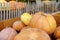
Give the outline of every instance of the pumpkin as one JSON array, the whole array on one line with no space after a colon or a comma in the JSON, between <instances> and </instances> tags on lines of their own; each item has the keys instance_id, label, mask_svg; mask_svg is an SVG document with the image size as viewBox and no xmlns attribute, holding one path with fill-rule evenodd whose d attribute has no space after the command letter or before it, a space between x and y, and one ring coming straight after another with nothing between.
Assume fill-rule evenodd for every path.
<instances>
[{"instance_id":1,"label":"pumpkin","mask_svg":"<svg viewBox=\"0 0 60 40\"><path fill-rule=\"evenodd\" d=\"M14 38L17 34L17 32L12 28L7 28L3 29L0 33L0 40L14 40Z\"/></svg>"},{"instance_id":2,"label":"pumpkin","mask_svg":"<svg viewBox=\"0 0 60 40\"><path fill-rule=\"evenodd\" d=\"M48 34L42 30L41 30L34 28L26 28L22 29L20 33L17 35L16 36L14 39L15 40L51 40Z\"/></svg>"},{"instance_id":3,"label":"pumpkin","mask_svg":"<svg viewBox=\"0 0 60 40\"><path fill-rule=\"evenodd\" d=\"M58 26L54 32L54 37L56 38L60 38L60 25L59 28Z\"/></svg>"},{"instance_id":4,"label":"pumpkin","mask_svg":"<svg viewBox=\"0 0 60 40\"><path fill-rule=\"evenodd\" d=\"M55 20L53 16L50 14L46 14L45 12L45 14L41 12L37 13L35 13L35 14L32 18L29 25L31 26L29 27L41 29L45 31L49 34L52 34L56 28L56 24L57 25Z\"/></svg>"},{"instance_id":5,"label":"pumpkin","mask_svg":"<svg viewBox=\"0 0 60 40\"><path fill-rule=\"evenodd\" d=\"M17 1L16 6L17 4L16 9L24 9L26 7L26 3L22 2L18 2Z\"/></svg>"},{"instance_id":6,"label":"pumpkin","mask_svg":"<svg viewBox=\"0 0 60 40\"><path fill-rule=\"evenodd\" d=\"M13 28L18 31L20 31L24 26L24 25L21 21L17 21L13 23Z\"/></svg>"},{"instance_id":7,"label":"pumpkin","mask_svg":"<svg viewBox=\"0 0 60 40\"><path fill-rule=\"evenodd\" d=\"M23 13L20 18L21 18L21 20L25 25L29 25L30 21L32 17L33 16L28 13Z\"/></svg>"},{"instance_id":8,"label":"pumpkin","mask_svg":"<svg viewBox=\"0 0 60 40\"><path fill-rule=\"evenodd\" d=\"M18 2L14 1L9 1L10 8L11 12L12 10L16 10L16 3Z\"/></svg>"},{"instance_id":9,"label":"pumpkin","mask_svg":"<svg viewBox=\"0 0 60 40\"><path fill-rule=\"evenodd\" d=\"M1 1L1 0L0 1L0 4L3 12L5 9L5 7L8 2L7 2L4 0Z\"/></svg>"}]
</instances>

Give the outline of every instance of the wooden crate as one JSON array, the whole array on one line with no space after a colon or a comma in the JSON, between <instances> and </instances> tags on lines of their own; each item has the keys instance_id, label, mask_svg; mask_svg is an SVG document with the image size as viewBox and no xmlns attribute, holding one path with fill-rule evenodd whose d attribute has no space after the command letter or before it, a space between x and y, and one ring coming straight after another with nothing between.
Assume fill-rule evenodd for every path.
<instances>
[{"instance_id":1,"label":"wooden crate","mask_svg":"<svg viewBox=\"0 0 60 40\"><path fill-rule=\"evenodd\" d=\"M0 30L4 29L6 27L12 27L13 23L16 21L20 20L20 18L13 18L8 20L2 21L0 23ZM57 26L60 26L60 16L54 15L53 16L55 19L57 23Z\"/></svg>"},{"instance_id":2,"label":"wooden crate","mask_svg":"<svg viewBox=\"0 0 60 40\"><path fill-rule=\"evenodd\" d=\"M58 26L60 26L60 12L55 12L57 13L53 13L53 17L55 18L57 25Z\"/></svg>"},{"instance_id":3,"label":"wooden crate","mask_svg":"<svg viewBox=\"0 0 60 40\"><path fill-rule=\"evenodd\" d=\"M4 22L2 20L0 23L0 29L1 31L4 27Z\"/></svg>"},{"instance_id":4,"label":"wooden crate","mask_svg":"<svg viewBox=\"0 0 60 40\"><path fill-rule=\"evenodd\" d=\"M56 21L58 27L59 25L60 27L60 16L53 15Z\"/></svg>"},{"instance_id":5,"label":"wooden crate","mask_svg":"<svg viewBox=\"0 0 60 40\"><path fill-rule=\"evenodd\" d=\"M6 27L12 27L13 23L16 21L20 20L20 18L11 18L13 19L5 20L0 22L0 30L4 29Z\"/></svg>"}]
</instances>

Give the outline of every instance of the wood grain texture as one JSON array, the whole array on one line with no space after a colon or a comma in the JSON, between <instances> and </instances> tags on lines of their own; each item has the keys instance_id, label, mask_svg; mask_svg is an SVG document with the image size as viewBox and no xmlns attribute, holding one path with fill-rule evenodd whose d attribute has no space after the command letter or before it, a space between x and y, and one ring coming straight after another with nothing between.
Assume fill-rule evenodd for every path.
<instances>
[{"instance_id":1,"label":"wood grain texture","mask_svg":"<svg viewBox=\"0 0 60 40\"><path fill-rule=\"evenodd\" d=\"M13 19L5 20L0 22L0 30L1 30L6 27L12 27L13 23L16 21L20 20L20 18L11 18Z\"/></svg>"},{"instance_id":2,"label":"wood grain texture","mask_svg":"<svg viewBox=\"0 0 60 40\"><path fill-rule=\"evenodd\" d=\"M60 27L60 16L53 15L56 21L58 27L59 25Z\"/></svg>"},{"instance_id":3,"label":"wood grain texture","mask_svg":"<svg viewBox=\"0 0 60 40\"><path fill-rule=\"evenodd\" d=\"M4 23L4 27L12 27L12 26L15 21L20 20L20 18L11 18L13 19L5 20Z\"/></svg>"},{"instance_id":4,"label":"wood grain texture","mask_svg":"<svg viewBox=\"0 0 60 40\"><path fill-rule=\"evenodd\" d=\"M0 29L1 31L4 27L4 22L2 20L0 23Z\"/></svg>"}]
</instances>

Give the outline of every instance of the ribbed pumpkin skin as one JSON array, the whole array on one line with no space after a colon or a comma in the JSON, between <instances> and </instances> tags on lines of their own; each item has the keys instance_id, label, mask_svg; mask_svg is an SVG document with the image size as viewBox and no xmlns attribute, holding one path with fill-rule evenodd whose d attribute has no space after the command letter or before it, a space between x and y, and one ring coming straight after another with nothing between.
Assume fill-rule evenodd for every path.
<instances>
[{"instance_id":1,"label":"ribbed pumpkin skin","mask_svg":"<svg viewBox=\"0 0 60 40\"><path fill-rule=\"evenodd\" d=\"M57 27L54 33L54 37L59 39L60 37L60 26L58 27Z\"/></svg>"},{"instance_id":2,"label":"ribbed pumpkin skin","mask_svg":"<svg viewBox=\"0 0 60 40\"><path fill-rule=\"evenodd\" d=\"M48 14L36 13L32 18L30 23L30 27L41 29L45 31L49 34L53 33L56 28L56 22L52 15Z\"/></svg>"},{"instance_id":3,"label":"ribbed pumpkin skin","mask_svg":"<svg viewBox=\"0 0 60 40\"><path fill-rule=\"evenodd\" d=\"M21 29L23 30L13 39L16 40L51 40L48 34L45 32L41 30L34 28L29 28L25 29Z\"/></svg>"},{"instance_id":4,"label":"ribbed pumpkin skin","mask_svg":"<svg viewBox=\"0 0 60 40\"><path fill-rule=\"evenodd\" d=\"M18 31L19 31L25 26L21 21L17 21L13 23L13 28Z\"/></svg>"}]
</instances>

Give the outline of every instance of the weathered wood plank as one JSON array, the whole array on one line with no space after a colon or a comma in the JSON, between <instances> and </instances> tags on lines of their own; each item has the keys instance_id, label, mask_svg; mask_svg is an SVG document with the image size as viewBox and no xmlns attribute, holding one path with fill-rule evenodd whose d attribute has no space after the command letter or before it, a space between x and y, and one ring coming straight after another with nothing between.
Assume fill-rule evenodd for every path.
<instances>
[{"instance_id":1,"label":"weathered wood plank","mask_svg":"<svg viewBox=\"0 0 60 40\"><path fill-rule=\"evenodd\" d=\"M0 30L4 29L6 27L12 27L13 23L16 21L20 20L20 18L11 18L13 19L5 20L0 22Z\"/></svg>"}]
</instances>

